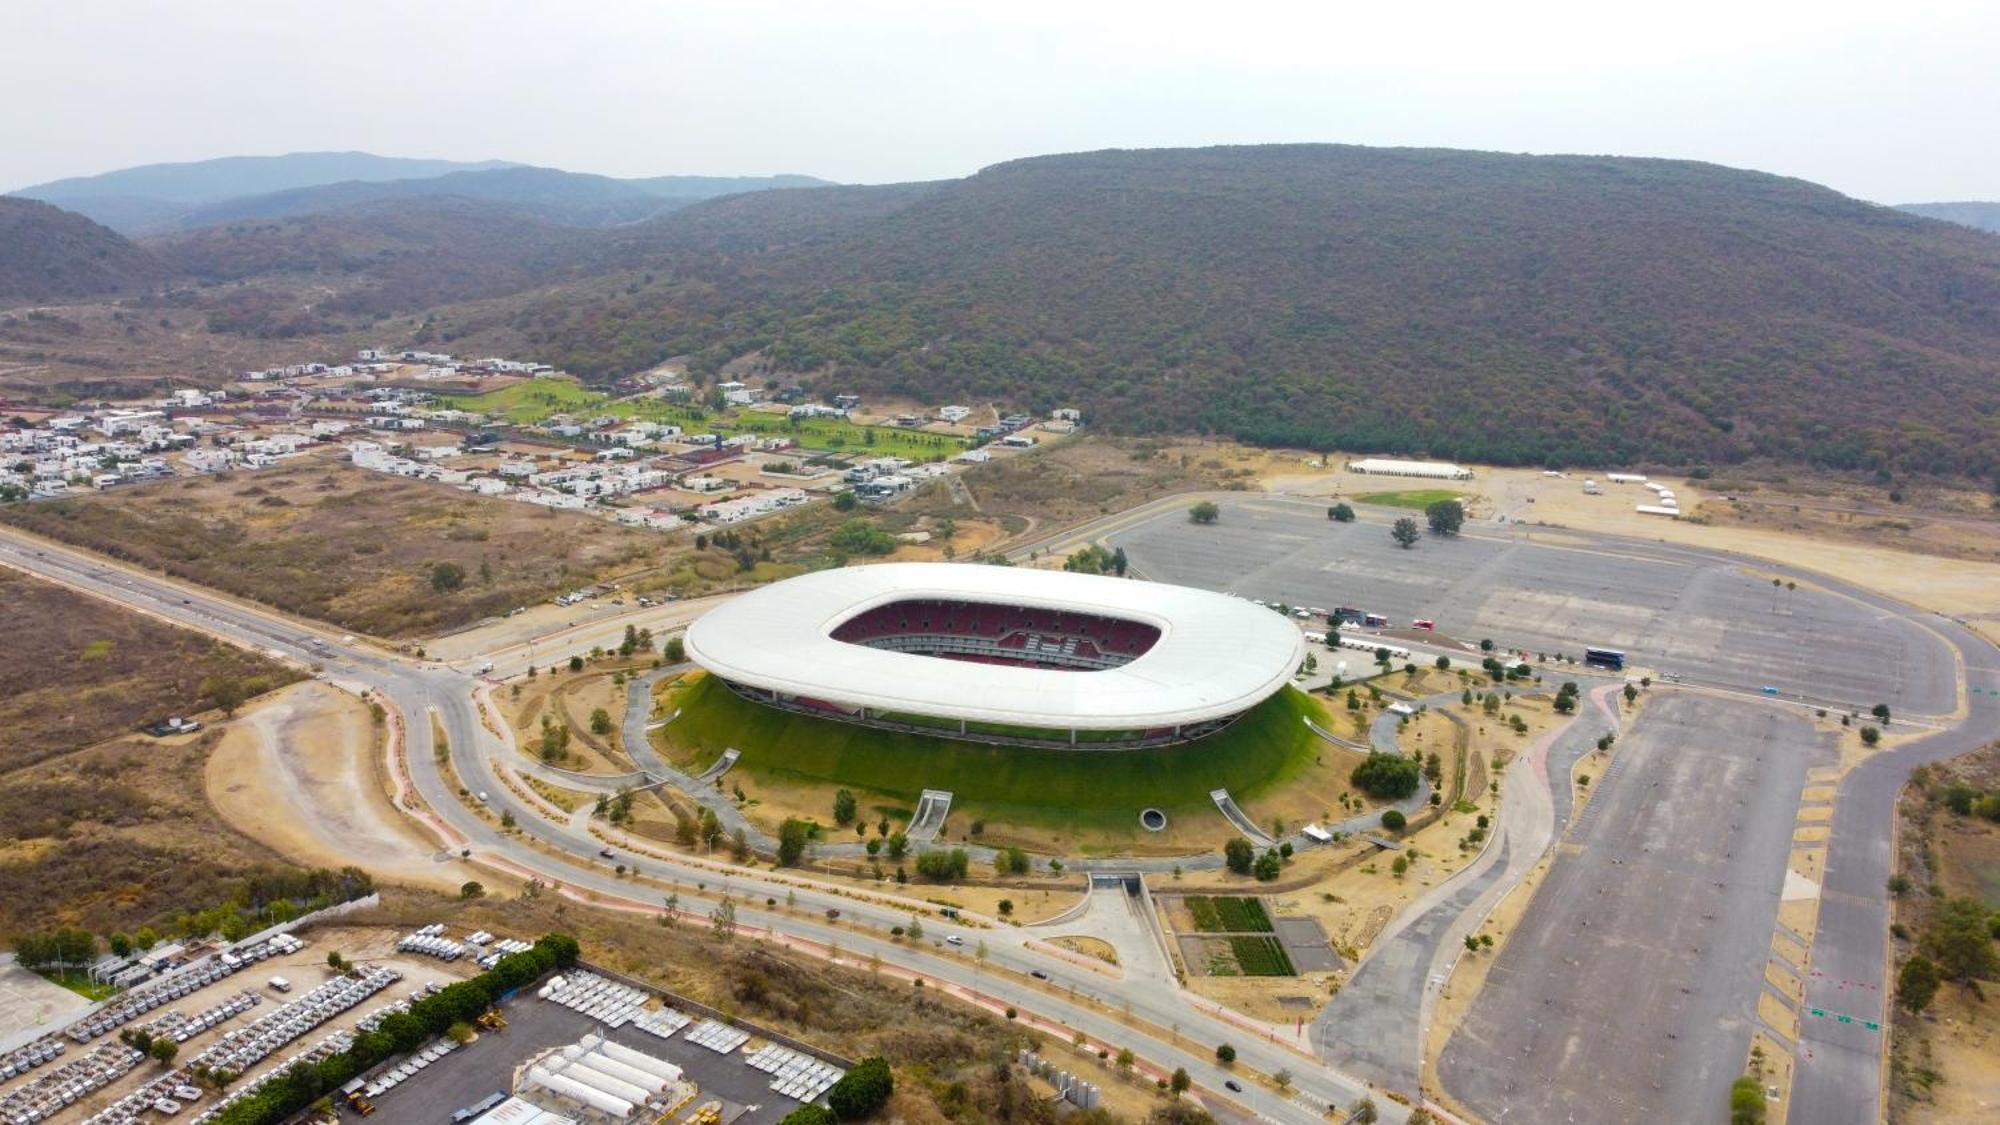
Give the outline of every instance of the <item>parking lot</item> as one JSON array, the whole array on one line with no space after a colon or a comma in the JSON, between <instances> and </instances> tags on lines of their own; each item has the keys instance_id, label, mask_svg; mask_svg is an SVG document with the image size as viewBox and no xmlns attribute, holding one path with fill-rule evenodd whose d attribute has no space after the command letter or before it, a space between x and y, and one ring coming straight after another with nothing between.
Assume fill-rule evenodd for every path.
<instances>
[{"instance_id":1,"label":"parking lot","mask_svg":"<svg viewBox=\"0 0 2000 1125\"><path fill-rule=\"evenodd\" d=\"M378 1119L422 1125L450 1123L453 1113L513 1087L515 1071L541 1052L575 1043L586 1034L605 1030L596 1019L527 993L503 1006L506 1030L484 1033L475 1041L430 1066L418 1076L377 1098ZM686 1032L664 1040L629 1024L606 1033L610 1041L678 1065L701 1090L693 1106L719 1097L735 1116L724 1115L726 1121L757 1125L778 1121L801 1104L771 1091L771 1076L752 1068L741 1051L723 1055L685 1041Z\"/></svg>"},{"instance_id":2,"label":"parking lot","mask_svg":"<svg viewBox=\"0 0 2000 1125\"><path fill-rule=\"evenodd\" d=\"M1562 854L1494 965L1480 994L1438 1061L1438 1079L1450 1094L1487 1120L1624 1122L1688 1119L1696 1106L1722 1107L1747 1054L1806 770L1832 762L1831 740L1805 721L1753 703L1669 692L1654 699L1622 740L1599 790L1577 818Z\"/></svg>"},{"instance_id":3,"label":"parking lot","mask_svg":"<svg viewBox=\"0 0 2000 1125\"><path fill-rule=\"evenodd\" d=\"M1400 625L1419 617L1434 619L1442 632L1462 638L1489 638L1532 651L1578 655L1585 645L1624 649L1634 663L1702 682L1755 691L1769 686L1789 697L1866 708L1882 701L1902 710L1941 714L1954 709L1954 668L1947 647L1910 621L1837 595L1809 589L1783 590L1738 564L1636 542L1604 540L1601 546L1579 533L1560 533L1576 545L1526 541L1526 529L1480 526L1457 538L1425 537L1412 551L1397 547L1381 523L1336 523L1325 518L1323 507L1270 498L1224 499L1218 524L1197 526L1176 509L1107 536L1145 577L1299 605L1349 605L1383 613Z\"/></svg>"}]
</instances>

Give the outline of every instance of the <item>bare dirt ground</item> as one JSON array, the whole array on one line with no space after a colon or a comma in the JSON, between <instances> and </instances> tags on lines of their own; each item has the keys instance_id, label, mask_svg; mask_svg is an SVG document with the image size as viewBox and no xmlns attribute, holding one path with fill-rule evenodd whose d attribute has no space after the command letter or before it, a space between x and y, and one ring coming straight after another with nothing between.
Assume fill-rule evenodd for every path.
<instances>
[{"instance_id":1,"label":"bare dirt ground","mask_svg":"<svg viewBox=\"0 0 2000 1125\"><path fill-rule=\"evenodd\" d=\"M234 828L298 864L336 868L350 864L361 866L379 878L454 891L473 875L462 864L435 862L436 848L390 803L380 779L381 735L365 703L315 680L296 686L253 706L226 732L210 758L203 776L205 793L219 815Z\"/></svg>"},{"instance_id":2,"label":"bare dirt ground","mask_svg":"<svg viewBox=\"0 0 2000 1125\"><path fill-rule=\"evenodd\" d=\"M300 674L282 664L15 571L0 567L0 770L24 765L101 741L171 715L193 717L213 705L202 693L212 682L228 681L250 696L297 679Z\"/></svg>"}]
</instances>

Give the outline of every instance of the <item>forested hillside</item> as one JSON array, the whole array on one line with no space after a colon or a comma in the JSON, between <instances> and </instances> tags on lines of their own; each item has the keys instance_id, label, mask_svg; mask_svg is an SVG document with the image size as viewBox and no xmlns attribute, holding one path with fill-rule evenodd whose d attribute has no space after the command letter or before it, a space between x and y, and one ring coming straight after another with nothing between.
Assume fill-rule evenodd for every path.
<instances>
[{"instance_id":1,"label":"forested hillside","mask_svg":"<svg viewBox=\"0 0 2000 1125\"><path fill-rule=\"evenodd\" d=\"M621 246L592 253L649 271L645 283L540 296L513 319L543 357L607 378L672 354L696 353L700 370L760 349L770 369L940 401L988 397L1035 408L1075 402L1108 429L1213 431L1270 443L1418 453L1511 463L1722 462L1758 455L1824 464L1990 474L2000 462L2000 240L1854 200L1801 181L1686 162L1320 146L1100 152L1014 161L944 185L742 195L620 231Z\"/></svg>"},{"instance_id":2,"label":"forested hillside","mask_svg":"<svg viewBox=\"0 0 2000 1125\"><path fill-rule=\"evenodd\" d=\"M136 290L158 279L162 272L158 261L117 233L84 217L35 200L0 197L0 302L44 301L101 295Z\"/></svg>"},{"instance_id":3,"label":"forested hillside","mask_svg":"<svg viewBox=\"0 0 2000 1125\"><path fill-rule=\"evenodd\" d=\"M382 202L324 214L230 224L146 240L146 244L179 278L208 283L263 280L310 281L322 287L309 313L282 285L236 285L207 297L213 328L256 336L293 335L326 329L342 322L424 309L432 305L514 292L547 279L568 275L572 245L579 232L543 221L519 208L473 199L442 197Z\"/></svg>"}]
</instances>

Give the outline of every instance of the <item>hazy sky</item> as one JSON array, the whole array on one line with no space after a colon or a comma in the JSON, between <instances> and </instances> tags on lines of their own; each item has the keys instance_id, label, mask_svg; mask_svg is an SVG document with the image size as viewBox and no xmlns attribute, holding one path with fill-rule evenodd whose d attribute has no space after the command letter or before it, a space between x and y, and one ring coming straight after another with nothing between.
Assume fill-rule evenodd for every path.
<instances>
[{"instance_id":1,"label":"hazy sky","mask_svg":"<svg viewBox=\"0 0 2000 1125\"><path fill-rule=\"evenodd\" d=\"M2000 197L2000 2L1731 0L1639 5L1610 2L1238 3L817 0L807 3L689 0L337 0L0 0L0 189L143 163L307 150L359 149L388 155L509 159L614 175L804 173L861 183L959 176L1010 157L1100 148L1304 141L1687 157L1805 177L1878 202Z\"/></svg>"}]
</instances>

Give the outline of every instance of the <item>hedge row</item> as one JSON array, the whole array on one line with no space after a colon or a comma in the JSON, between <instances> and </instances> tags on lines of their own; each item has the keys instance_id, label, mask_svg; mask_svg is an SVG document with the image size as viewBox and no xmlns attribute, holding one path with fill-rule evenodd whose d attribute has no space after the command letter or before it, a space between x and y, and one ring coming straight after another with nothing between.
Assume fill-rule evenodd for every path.
<instances>
[{"instance_id":1,"label":"hedge row","mask_svg":"<svg viewBox=\"0 0 2000 1125\"><path fill-rule=\"evenodd\" d=\"M553 933L538 939L529 951L503 957L491 970L449 986L412 1004L407 1011L388 1015L375 1031L360 1034L351 1048L315 1064L299 1063L274 1078L254 1094L230 1105L215 1119L217 1125L277 1125L384 1060L410 1052L459 1022L470 1022L508 994L530 984L553 971L570 969L579 958L579 945L572 936Z\"/></svg>"}]
</instances>

